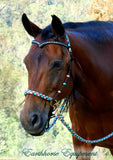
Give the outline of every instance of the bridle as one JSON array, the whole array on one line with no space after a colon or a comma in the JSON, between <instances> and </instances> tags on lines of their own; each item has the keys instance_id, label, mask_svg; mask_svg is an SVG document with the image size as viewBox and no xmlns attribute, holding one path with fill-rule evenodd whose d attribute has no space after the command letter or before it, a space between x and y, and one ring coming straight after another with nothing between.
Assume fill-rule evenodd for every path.
<instances>
[{"instance_id":1,"label":"bridle","mask_svg":"<svg viewBox=\"0 0 113 160\"><path fill-rule=\"evenodd\" d=\"M67 85L67 82L71 75L71 64L72 60L75 60L76 61L78 65L82 72L81 64L80 66L80 64L76 58L72 56L72 51L69 39L66 33L66 36L67 44L61 42L55 41L48 41L41 43L35 40L32 41L32 43L36 44L41 48L42 48L47 45L52 44L54 44L66 47L68 49L70 57L68 73L67 74L64 82L63 82L61 87L60 90L58 90L55 96L56 97L50 97L41 93L31 90L29 90L25 91L24 95L26 96L27 95L32 95L37 96L46 101L52 102L51 103L52 105L50 106L54 108L55 105L53 104L57 103L57 99L56 101L57 96L61 93L63 88ZM56 122L58 118L59 119L69 131L72 135L80 141L86 143L96 143L101 142L113 136L113 132L112 132L106 136L102 138L94 140L89 140L85 139L77 134L66 122L64 119L64 117L61 113L63 109L65 104L66 104L69 97L68 97L64 99L63 103L60 108L58 112L58 113L53 121L53 122L49 127L45 129L45 133L46 132L51 129Z\"/></svg>"},{"instance_id":2,"label":"bridle","mask_svg":"<svg viewBox=\"0 0 113 160\"><path fill-rule=\"evenodd\" d=\"M68 72L66 76L65 80L62 84L61 88L59 89L54 97L50 97L41 93L37 92L38 91L29 90L25 91L24 95L26 96L27 95L33 95L39 97L44 100L47 101L49 101L52 105L50 106L54 106L55 103L57 103L57 99L56 101L57 96L61 93L63 89L67 84L68 79L70 78L71 70L72 55L72 51L70 42L67 34L66 33L66 38L67 44L57 41L48 41L41 43L35 40L32 41L33 44L36 44L40 47L38 48L42 48L47 45L52 44L59 45L67 48L69 52L70 57L69 64Z\"/></svg>"}]
</instances>

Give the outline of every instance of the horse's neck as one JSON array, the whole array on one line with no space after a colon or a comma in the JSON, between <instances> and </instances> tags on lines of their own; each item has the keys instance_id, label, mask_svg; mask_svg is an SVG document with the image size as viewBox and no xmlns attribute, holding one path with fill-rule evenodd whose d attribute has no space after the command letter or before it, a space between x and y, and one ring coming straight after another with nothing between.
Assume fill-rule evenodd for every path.
<instances>
[{"instance_id":1,"label":"horse's neck","mask_svg":"<svg viewBox=\"0 0 113 160\"><path fill-rule=\"evenodd\" d=\"M76 62L73 62L73 75L75 79L75 90L79 92L82 96L86 98L87 101L91 102L92 106L91 105L92 109L96 109L103 107L104 104L105 108L108 107L109 104L108 104L111 99L108 99L111 97L107 97L107 95L109 91L107 90L108 86L106 88L103 86L107 85L104 83L109 83L109 77L105 76L105 81L102 82L103 78L104 75L102 74L99 75L99 71L100 72L96 61L94 56L98 56L98 54L94 55L96 54L93 53L97 51L92 47L95 46L87 42L78 35L74 35L70 33L70 38L73 54L74 57L77 58L77 59L80 64L82 68L82 71L79 66ZM104 102L103 100L105 96L106 100ZM96 59L100 59L102 58L96 57ZM102 76L102 80L101 78Z\"/></svg>"},{"instance_id":2,"label":"horse's neck","mask_svg":"<svg viewBox=\"0 0 113 160\"><path fill-rule=\"evenodd\" d=\"M88 73L88 69L89 71L89 72L93 70L94 68L95 70L94 65L94 61L93 52L93 48L91 48L91 47L83 38L78 35L71 35L70 37L72 49L73 52L72 53L75 58L76 58L82 67L84 71L84 72ZM90 67L90 69L90 70L89 70L89 65ZM92 67L92 70L91 70L91 67Z\"/></svg>"},{"instance_id":3,"label":"horse's neck","mask_svg":"<svg viewBox=\"0 0 113 160\"><path fill-rule=\"evenodd\" d=\"M75 35L71 33L70 34L70 38L72 49L72 53L74 58L75 57L77 60L78 61L74 61L73 66L73 70L75 67L75 73L76 71L75 75L76 74L78 73L79 77L82 77L82 79L85 75L85 77L90 76L88 77L93 79L92 75L93 77L93 74L95 78L95 75L93 73L97 74L96 73L96 65L94 61L94 56L93 51L94 53L93 49L83 38L76 34L77 35Z\"/></svg>"}]
</instances>

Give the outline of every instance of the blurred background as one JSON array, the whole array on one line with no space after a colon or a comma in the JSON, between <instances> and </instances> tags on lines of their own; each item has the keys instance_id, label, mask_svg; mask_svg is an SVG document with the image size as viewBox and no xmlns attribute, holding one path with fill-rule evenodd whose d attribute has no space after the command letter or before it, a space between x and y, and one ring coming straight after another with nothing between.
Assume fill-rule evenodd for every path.
<instances>
[{"instance_id":1,"label":"blurred background","mask_svg":"<svg viewBox=\"0 0 113 160\"><path fill-rule=\"evenodd\" d=\"M22 13L26 13L30 19L32 21L37 24L40 28L44 28L51 23L51 15L55 14L61 19L63 23L71 21L72 22L79 22L93 20L113 20L113 0L54 0L56 1L50 0L0 0L0 160L4 160L5 159L10 160L14 159L19 160L23 159L34 160L51 160L55 159L58 160L71 159L75 159L74 156L70 157L70 154L73 153L72 136L63 125L59 122L47 133L40 137L33 137L27 134L23 129L20 123L20 112L23 106L19 104L25 99L23 94L27 87L27 71L23 63L23 59L28 52L31 45L32 38L26 33L22 25L21 20ZM110 153L108 149L97 147L94 148L93 153L97 152L96 156L92 156L91 160L113 160L113 158ZM53 157L51 155L45 156L39 153L45 152L50 153L57 152L57 156ZM68 153L65 157L62 153L63 149L69 149ZM64 113L66 121L71 124L69 120L68 113Z\"/></svg>"}]
</instances>

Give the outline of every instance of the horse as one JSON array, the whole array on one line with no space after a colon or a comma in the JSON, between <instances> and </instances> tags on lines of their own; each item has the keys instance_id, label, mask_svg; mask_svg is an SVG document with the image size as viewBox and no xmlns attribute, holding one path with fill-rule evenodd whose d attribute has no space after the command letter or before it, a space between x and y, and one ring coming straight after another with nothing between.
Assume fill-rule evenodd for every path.
<instances>
[{"instance_id":1,"label":"horse","mask_svg":"<svg viewBox=\"0 0 113 160\"><path fill-rule=\"evenodd\" d=\"M67 98L69 102L69 114L72 125L72 129L78 134L82 137L88 140L101 138L107 135L113 131L113 22L111 21L106 22L102 21L76 22L77 23L69 22L63 24L59 17L52 15L52 19L51 24L46 27L42 29L32 22L29 19L25 13L22 16L22 22L25 29L34 39L31 47L29 52L25 58L24 57L24 62L28 71L28 90L26 93L25 103L20 115L20 119L23 127L28 133L34 136L39 136L43 135L47 127L55 109L56 108L52 107L56 102L61 101L65 98ZM89 153L86 155L79 155L77 158L80 160L84 159L89 160L91 153L95 146L99 146L109 148L113 156L113 136L104 141L96 143L85 143L80 141L73 136L72 135L74 149L76 153Z\"/></svg>"}]
</instances>

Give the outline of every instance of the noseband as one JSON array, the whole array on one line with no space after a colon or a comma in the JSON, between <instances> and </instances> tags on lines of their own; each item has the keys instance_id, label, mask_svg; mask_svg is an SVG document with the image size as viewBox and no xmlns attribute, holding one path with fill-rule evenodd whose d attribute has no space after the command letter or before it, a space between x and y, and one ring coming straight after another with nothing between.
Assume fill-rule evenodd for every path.
<instances>
[{"instance_id":1,"label":"noseband","mask_svg":"<svg viewBox=\"0 0 113 160\"><path fill-rule=\"evenodd\" d=\"M70 77L71 67L69 63L69 69L68 74L67 74L64 82L63 82L61 87L60 90L58 90L55 96L56 97L50 97L41 93L35 91L29 90L25 91L24 95L26 96L27 95L33 95L39 97L44 100L51 102L53 103L51 104L57 103L57 99L56 101L57 96L61 93L63 88L67 85L67 82ZM52 44L59 45L67 48L69 52L70 56L70 61L71 63L72 51L69 39L67 33L66 36L67 44L61 42L55 41L48 41L41 43L35 40L32 41L33 44L37 44L40 48L42 48L47 45Z\"/></svg>"}]
</instances>

